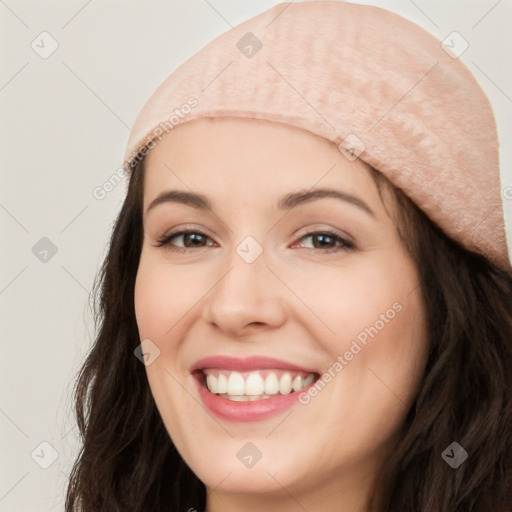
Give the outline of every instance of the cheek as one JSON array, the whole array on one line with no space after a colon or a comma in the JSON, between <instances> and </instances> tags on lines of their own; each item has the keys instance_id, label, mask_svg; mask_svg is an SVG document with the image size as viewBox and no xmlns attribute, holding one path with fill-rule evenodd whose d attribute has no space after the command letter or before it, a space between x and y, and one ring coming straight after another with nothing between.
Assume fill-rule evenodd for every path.
<instances>
[{"instance_id":1,"label":"cheek","mask_svg":"<svg viewBox=\"0 0 512 512\"><path fill-rule=\"evenodd\" d=\"M318 274L313 284L309 286L308 304L336 334L334 335L316 320L311 322L311 326L315 325L315 338L329 356L324 369L325 389L313 396L307 408L311 408L310 423L305 425L308 429L316 428L315 419L329 411L328 431L337 433L346 442L337 449L326 447L326 451L339 460L357 459L365 450L370 451L386 445L398 430L417 391L427 353L427 338L424 309L418 287L415 291L416 274L412 266L406 262L398 262L392 273L389 265L376 263L363 269L347 268Z\"/></svg>"},{"instance_id":2,"label":"cheek","mask_svg":"<svg viewBox=\"0 0 512 512\"><path fill-rule=\"evenodd\" d=\"M184 266L179 268L162 262L150 256L145 256L143 251L136 279L134 297L136 318L141 338L164 338L168 332L184 320L204 293L204 287L190 268Z\"/></svg>"},{"instance_id":3,"label":"cheek","mask_svg":"<svg viewBox=\"0 0 512 512\"><path fill-rule=\"evenodd\" d=\"M198 419L215 432L218 426L199 404L192 399L188 390L192 384L183 378L185 371L180 342L184 334L190 327L194 320L194 308L198 303L198 299L205 294L205 284L196 277L192 279L191 270L184 267L177 268L158 260L154 257L143 252L136 279L134 295L136 319L141 340L150 339L160 350L159 356L146 369L148 380L154 400L167 430L180 452L186 446L187 432L193 432ZM178 416L175 411L181 411Z\"/></svg>"},{"instance_id":4,"label":"cheek","mask_svg":"<svg viewBox=\"0 0 512 512\"><path fill-rule=\"evenodd\" d=\"M308 321L309 327L315 329L315 338L323 344L331 355L338 355L341 350L346 350L351 341L356 338L363 344L382 331L394 332L395 344L399 345L401 340L407 337L407 328L412 327L421 332L423 306L419 300L415 288L417 284L416 273L411 263L390 254L389 258L382 257L374 258L367 264L358 262L336 267L326 265L310 267L306 264L292 269L280 268L280 273L298 298L308 307L310 313L301 318Z\"/></svg>"},{"instance_id":5,"label":"cheek","mask_svg":"<svg viewBox=\"0 0 512 512\"><path fill-rule=\"evenodd\" d=\"M403 411L415 396L426 360L428 350L426 322L424 307L417 284L417 275L412 263L395 252L394 258L381 258L370 265L333 269L328 267L317 272L314 280L296 279L295 289L307 299L307 304L316 315L309 324L315 333L315 337L329 357L323 371L331 371L333 387L337 391L331 396L358 397L362 422L375 411L375 422L378 416L388 417L391 409L397 412L397 423Z\"/></svg>"},{"instance_id":6,"label":"cheek","mask_svg":"<svg viewBox=\"0 0 512 512\"><path fill-rule=\"evenodd\" d=\"M380 388L381 394L387 394L390 400L395 402L398 408L402 409L410 404L416 395L428 354L428 336L424 308L418 290L408 295L404 295L400 300L401 310L369 343L369 348L365 364L374 378L374 385L376 390Z\"/></svg>"}]
</instances>

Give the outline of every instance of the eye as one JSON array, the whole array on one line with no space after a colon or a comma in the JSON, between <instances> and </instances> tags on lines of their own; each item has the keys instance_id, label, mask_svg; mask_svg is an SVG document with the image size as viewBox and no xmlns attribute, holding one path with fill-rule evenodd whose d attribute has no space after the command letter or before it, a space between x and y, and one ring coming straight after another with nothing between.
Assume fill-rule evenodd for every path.
<instances>
[{"instance_id":1,"label":"eye","mask_svg":"<svg viewBox=\"0 0 512 512\"><path fill-rule=\"evenodd\" d=\"M216 244L205 234L199 231L181 231L169 234L156 241L158 242L157 247L167 246L169 250L184 251L188 249L201 248L207 246L212 246Z\"/></svg>"},{"instance_id":2,"label":"eye","mask_svg":"<svg viewBox=\"0 0 512 512\"><path fill-rule=\"evenodd\" d=\"M318 250L329 253L330 252L334 252L345 249L346 250L355 249L355 244L347 239L332 231L317 231L308 233L300 238L300 241L310 240L307 244L300 244L309 249ZM298 247L295 243L293 247Z\"/></svg>"},{"instance_id":3,"label":"eye","mask_svg":"<svg viewBox=\"0 0 512 512\"><path fill-rule=\"evenodd\" d=\"M346 250L355 249L355 244L349 240L332 231L316 231L305 234L298 241L309 241L306 243L295 243L292 247L302 246L308 249L317 250L325 253L336 252L340 250ZM191 249L217 245L209 236L199 231L181 231L171 233L157 240L157 247L161 247L165 246L170 250L180 252L184 252Z\"/></svg>"}]
</instances>

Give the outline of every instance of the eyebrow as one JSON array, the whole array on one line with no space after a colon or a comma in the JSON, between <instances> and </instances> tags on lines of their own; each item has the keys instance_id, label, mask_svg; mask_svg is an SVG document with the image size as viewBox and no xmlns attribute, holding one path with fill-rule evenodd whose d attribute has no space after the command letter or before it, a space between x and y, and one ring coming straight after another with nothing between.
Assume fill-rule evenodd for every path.
<instances>
[{"instance_id":1,"label":"eyebrow","mask_svg":"<svg viewBox=\"0 0 512 512\"><path fill-rule=\"evenodd\" d=\"M278 208L284 210L289 210L301 204L324 198L334 198L351 204L358 207L375 218L375 214L371 208L360 198L338 190L323 188L320 189L300 191L289 194L281 199L278 203Z\"/></svg>"},{"instance_id":2,"label":"eyebrow","mask_svg":"<svg viewBox=\"0 0 512 512\"><path fill-rule=\"evenodd\" d=\"M376 217L373 211L361 198L338 190L323 188L320 189L300 191L288 194L279 200L277 204L279 210L290 210L299 205L325 198L334 198L351 204L358 207L370 215ZM212 205L208 198L201 194L191 192L175 190L170 190L161 193L151 202L146 211L146 215L152 209L159 204L170 202L182 204L201 210L212 210Z\"/></svg>"}]
</instances>

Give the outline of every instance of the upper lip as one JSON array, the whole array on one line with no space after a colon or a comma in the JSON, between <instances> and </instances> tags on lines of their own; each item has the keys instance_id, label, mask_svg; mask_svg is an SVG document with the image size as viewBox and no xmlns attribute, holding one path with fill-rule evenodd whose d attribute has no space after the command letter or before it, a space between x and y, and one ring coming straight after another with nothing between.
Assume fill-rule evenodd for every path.
<instances>
[{"instance_id":1,"label":"upper lip","mask_svg":"<svg viewBox=\"0 0 512 512\"><path fill-rule=\"evenodd\" d=\"M285 361L270 357L262 356L254 356L243 358L237 358L229 356L217 355L219 356L211 356L200 359L190 369L191 372L202 370L208 368L217 368L235 371L249 371L261 369L279 369L303 372L306 373L317 373L315 370L298 365Z\"/></svg>"}]
</instances>

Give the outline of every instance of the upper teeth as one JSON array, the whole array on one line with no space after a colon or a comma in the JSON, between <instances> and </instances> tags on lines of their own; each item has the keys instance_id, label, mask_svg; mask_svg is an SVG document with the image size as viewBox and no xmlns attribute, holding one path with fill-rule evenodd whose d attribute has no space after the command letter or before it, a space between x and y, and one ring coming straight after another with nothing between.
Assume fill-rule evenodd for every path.
<instances>
[{"instance_id":1,"label":"upper teeth","mask_svg":"<svg viewBox=\"0 0 512 512\"><path fill-rule=\"evenodd\" d=\"M248 372L241 372L225 370L215 370L207 369L202 371L206 374L206 385L209 391L214 394L227 395L226 398L246 396L260 398L270 398L264 395L288 394L294 391L298 391L311 384L314 380L314 375L301 372L292 372L280 370L263 370Z\"/></svg>"}]
</instances>

